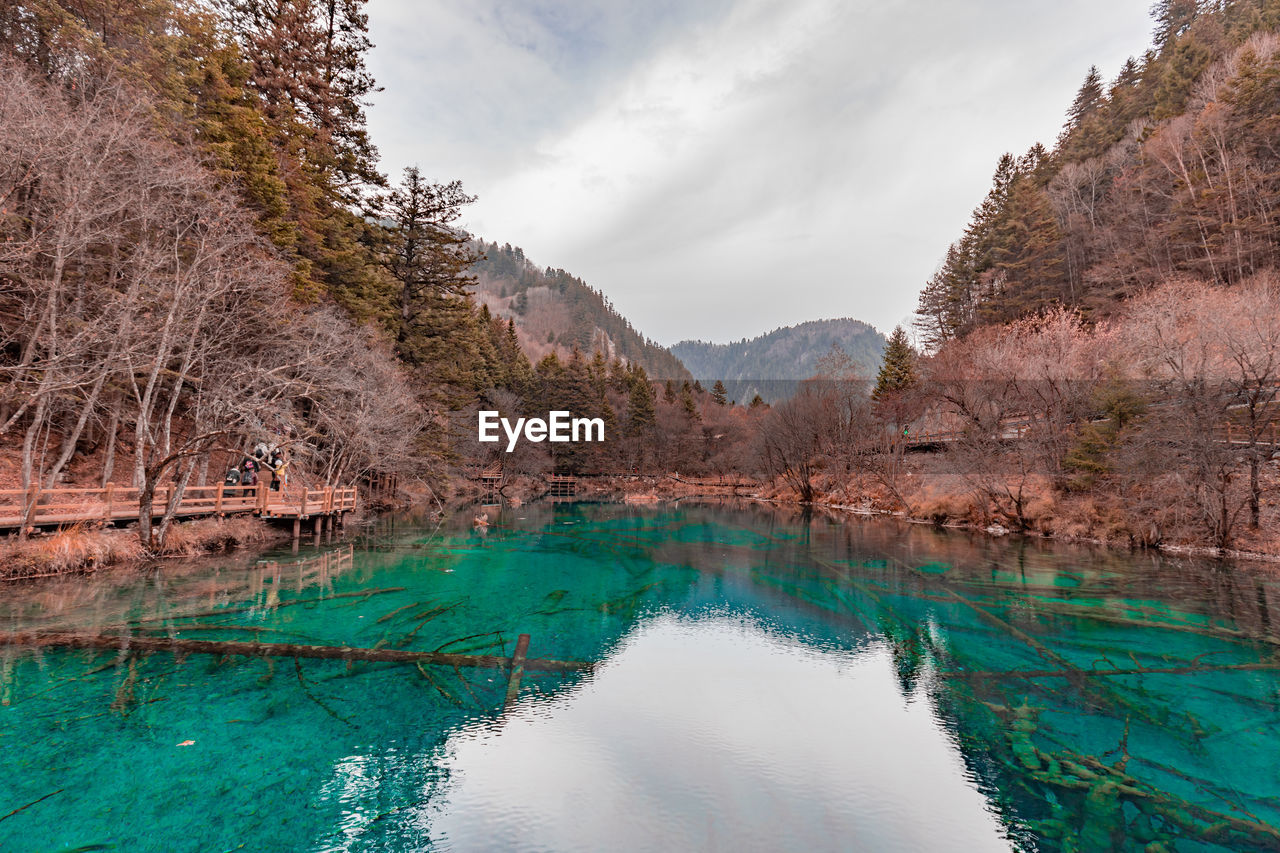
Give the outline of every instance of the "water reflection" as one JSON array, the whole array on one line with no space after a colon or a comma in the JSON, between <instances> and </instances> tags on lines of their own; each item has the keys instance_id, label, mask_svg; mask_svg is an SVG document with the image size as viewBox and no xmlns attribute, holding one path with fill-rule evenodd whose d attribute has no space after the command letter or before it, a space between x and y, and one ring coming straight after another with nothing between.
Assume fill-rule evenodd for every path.
<instances>
[{"instance_id":1,"label":"water reflection","mask_svg":"<svg viewBox=\"0 0 1280 853\"><path fill-rule=\"evenodd\" d=\"M753 619L718 613L691 619L666 613L637 626L590 682L562 696L526 704L501 724L477 723L460 730L443 746L442 761L450 780L430 807L433 839L449 850L665 851L676 850L1009 850L1010 842L967 772L957 744L940 720L923 683L908 701L899 688L893 657L884 644L873 641L853 651L822 651L775 634Z\"/></svg>"},{"instance_id":2,"label":"water reflection","mask_svg":"<svg viewBox=\"0 0 1280 853\"><path fill-rule=\"evenodd\" d=\"M601 662L595 674L527 672L508 711L505 669L188 654L72 651L6 646L0 656L0 815L0 849L60 849L102 843L125 849L415 850L422 849L858 849L1219 850L1280 849L1280 779L1272 759L1280 745L1277 583L1270 574L1228 564L989 538L898 523L797 514L754 505L658 507L551 503L490 508L484 530L468 511L441 525L388 517L353 545L295 562L282 553L260 563L232 558L6 587L0 622L9 631L42 629L505 656L529 633L531 657Z\"/></svg>"},{"instance_id":3,"label":"water reflection","mask_svg":"<svg viewBox=\"0 0 1280 853\"><path fill-rule=\"evenodd\" d=\"M0 613L0 627L9 632L32 630L111 631L144 621L152 625L224 613L265 611L280 606L282 599L309 596L321 599L333 592L335 580L352 571L356 563L353 543L321 548L302 557L271 553L261 557L237 556L166 561L159 564L103 570L91 576L73 575L7 585Z\"/></svg>"}]
</instances>

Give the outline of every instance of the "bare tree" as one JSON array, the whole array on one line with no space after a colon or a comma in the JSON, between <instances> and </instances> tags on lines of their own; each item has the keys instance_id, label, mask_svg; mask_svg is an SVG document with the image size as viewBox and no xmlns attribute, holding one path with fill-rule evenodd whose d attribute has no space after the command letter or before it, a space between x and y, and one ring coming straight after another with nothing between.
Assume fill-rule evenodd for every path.
<instances>
[{"instance_id":1,"label":"bare tree","mask_svg":"<svg viewBox=\"0 0 1280 853\"><path fill-rule=\"evenodd\" d=\"M796 491L802 503L811 503L816 495L815 479L827 463L832 437L840 431L838 400L821 382L808 381L802 384L796 394L773 407L761 422L759 436L761 455L767 471L773 476L779 476Z\"/></svg>"},{"instance_id":2,"label":"bare tree","mask_svg":"<svg viewBox=\"0 0 1280 853\"><path fill-rule=\"evenodd\" d=\"M22 430L22 483L28 494L23 529L43 490L54 486L89 431L96 427L107 436L104 484L115 465L118 432L130 435L132 482L140 490L139 533L147 547L161 547L190 479L207 466L210 452L237 453L248 440L280 435L325 483L345 482L369 471L410 464L423 415L388 347L331 309L302 310L288 301L287 267L255 232L252 214L188 152L155 135L146 98L111 81L74 94L38 79L11 62L0 61L0 377L0 432ZM167 499L154 526L156 494L166 487Z\"/></svg>"}]
</instances>

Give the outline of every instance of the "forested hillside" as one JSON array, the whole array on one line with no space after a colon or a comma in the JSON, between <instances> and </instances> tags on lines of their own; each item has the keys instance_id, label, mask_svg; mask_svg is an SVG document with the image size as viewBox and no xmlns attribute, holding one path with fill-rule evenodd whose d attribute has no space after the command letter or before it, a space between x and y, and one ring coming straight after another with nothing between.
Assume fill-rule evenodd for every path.
<instances>
[{"instance_id":1,"label":"forested hillside","mask_svg":"<svg viewBox=\"0 0 1280 853\"><path fill-rule=\"evenodd\" d=\"M429 182L416 166L391 179L382 173L365 121L366 100L377 87L364 62L371 46L364 0L148 0L142 3L35 1L0 6L0 372L0 480L27 493L26 518L44 491L67 483L140 487L143 544L161 546L186 486L216 480L254 444L279 445L287 454L293 484L347 483L383 473L448 489L451 471L477 459L476 411L496 407L513 416L572 405L576 414L606 416L612 442L589 455L541 450L525 467L576 470L679 464L687 469L728 458L717 440L735 416L686 379L678 360L640 335L593 289L561 270L537 271L514 250L487 246L487 260L457 222L472 198L458 181ZM149 502L163 484L169 511L151 535ZM673 391L656 387L645 370L680 381ZM541 357L532 365L521 344Z\"/></svg>"},{"instance_id":2,"label":"forested hillside","mask_svg":"<svg viewBox=\"0 0 1280 853\"><path fill-rule=\"evenodd\" d=\"M936 519L960 516L1058 535L1075 533L1136 544L1204 542L1274 552L1277 523L1274 495L1280 483L1280 179L1280 1L1160 0L1153 9L1154 43L1145 53L1126 62L1110 83L1093 67L1067 110L1065 124L1054 145L1000 158L991 189L920 295L917 321L929 350L898 389L876 400L895 433L925 443L947 460L894 499ZM894 490L901 488L896 469L885 468Z\"/></svg>"},{"instance_id":3,"label":"forested hillside","mask_svg":"<svg viewBox=\"0 0 1280 853\"><path fill-rule=\"evenodd\" d=\"M1280 115L1280 3L1275 0L1160 0L1153 10L1156 25L1154 43L1142 56L1130 59L1109 82L1092 67L1068 111L1065 126L1052 149L1038 145L1019 157L1008 153L999 160L991 190L922 293L918 310L921 329L934 347L981 325L1007 321L1060 305L1079 309L1087 319L1114 314L1121 300L1178 274L1231 285L1280 262Z\"/></svg>"},{"instance_id":4,"label":"forested hillside","mask_svg":"<svg viewBox=\"0 0 1280 853\"><path fill-rule=\"evenodd\" d=\"M604 294L562 269L540 268L527 258L521 248L481 241L477 245L482 257L472 269L478 278L472 292L496 316L514 320L524 351L534 361L552 352L567 356L575 347L585 352L600 352L610 359L617 358L639 365L653 378L682 380L692 378L683 365L666 349L646 338L615 310Z\"/></svg>"},{"instance_id":5,"label":"forested hillside","mask_svg":"<svg viewBox=\"0 0 1280 853\"><path fill-rule=\"evenodd\" d=\"M670 350L682 360L691 373L705 383L722 380L734 400L747 401L757 394L770 403L790 395L798 381L812 377L820 372L819 361L836 350L843 352L856 370L868 379L874 377L884 351L886 338L868 324L848 318L812 321L779 329L749 340L745 339L727 344L718 344L699 341L681 341Z\"/></svg>"}]
</instances>

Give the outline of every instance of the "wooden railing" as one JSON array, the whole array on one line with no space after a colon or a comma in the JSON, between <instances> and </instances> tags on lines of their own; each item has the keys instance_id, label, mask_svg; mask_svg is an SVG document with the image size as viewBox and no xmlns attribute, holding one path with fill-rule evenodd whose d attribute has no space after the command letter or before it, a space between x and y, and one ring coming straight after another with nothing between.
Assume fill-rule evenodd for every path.
<instances>
[{"instance_id":1,"label":"wooden railing","mask_svg":"<svg viewBox=\"0 0 1280 853\"><path fill-rule=\"evenodd\" d=\"M327 487L322 489L301 489L289 492L268 492L260 514L265 517L288 518L297 518L353 511L356 507L356 498L357 490L353 487Z\"/></svg>"},{"instance_id":2,"label":"wooden railing","mask_svg":"<svg viewBox=\"0 0 1280 853\"><path fill-rule=\"evenodd\" d=\"M299 489L282 492L270 490L267 484L248 486L230 486L220 484L211 486L187 486L174 513L175 517L256 513L266 517L289 518L349 512L356 510L357 494L355 487L328 487L321 489ZM25 508L32 507L27 523L29 527L111 522L138 518L140 511L140 488L109 485L103 488L63 488L43 490L0 490L0 530L20 527ZM172 487L162 486L157 488L153 498L152 511L154 518L163 515L172 496Z\"/></svg>"},{"instance_id":3,"label":"wooden railing","mask_svg":"<svg viewBox=\"0 0 1280 853\"><path fill-rule=\"evenodd\" d=\"M963 437L964 433L958 430L942 430L940 431L910 432L905 436L905 444L909 446L914 445L930 445L954 442Z\"/></svg>"},{"instance_id":4,"label":"wooden railing","mask_svg":"<svg viewBox=\"0 0 1280 853\"><path fill-rule=\"evenodd\" d=\"M746 478L740 477L729 479L722 475L718 477L692 477L675 474L669 474L669 478L682 484L700 487L750 488L757 488L761 486L760 482Z\"/></svg>"},{"instance_id":5,"label":"wooden railing","mask_svg":"<svg viewBox=\"0 0 1280 853\"><path fill-rule=\"evenodd\" d=\"M1251 435L1249 427L1244 424L1239 424L1229 421L1224 427L1219 430L1220 437L1230 444L1265 446L1274 447L1280 447L1280 421L1272 421L1268 424L1258 426L1256 435Z\"/></svg>"}]
</instances>

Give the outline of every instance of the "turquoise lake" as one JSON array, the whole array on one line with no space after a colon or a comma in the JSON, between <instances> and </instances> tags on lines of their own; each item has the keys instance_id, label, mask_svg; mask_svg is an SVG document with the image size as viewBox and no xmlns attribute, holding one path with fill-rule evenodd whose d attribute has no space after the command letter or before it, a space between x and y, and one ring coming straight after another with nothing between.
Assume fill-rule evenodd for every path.
<instances>
[{"instance_id":1,"label":"turquoise lake","mask_svg":"<svg viewBox=\"0 0 1280 853\"><path fill-rule=\"evenodd\" d=\"M512 656L519 635L529 634L528 658L589 663L584 672L525 671L510 702L508 668L26 647L0 648L0 851L778 851L1280 851L1280 569L979 536L890 521L802 514L753 505L540 503L488 509L488 528L474 529L470 509L442 523L387 517L347 541L269 553L182 562L3 586L0 621L5 633L39 630Z\"/></svg>"}]
</instances>

